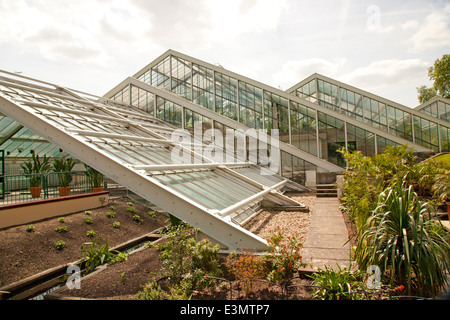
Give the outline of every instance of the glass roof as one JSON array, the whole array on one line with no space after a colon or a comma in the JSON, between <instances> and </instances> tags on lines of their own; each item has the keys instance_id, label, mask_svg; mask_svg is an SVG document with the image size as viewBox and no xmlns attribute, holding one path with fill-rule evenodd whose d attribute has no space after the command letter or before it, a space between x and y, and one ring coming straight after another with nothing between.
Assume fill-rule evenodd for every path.
<instances>
[{"instance_id":1,"label":"glass roof","mask_svg":"<svg viewBox=\"0 0 450 320\"><path fill-rule=\"evenodd\" d=\"M3 149L9 151L9 156L17 156L21 154L30 154L31 150L49 156L60 156L65 151L102 172L108 173L118 182L181 219L200 227L206 233L224 243L229 241L226 236L218 234L218 230L225 231L231 235L237 233L234 237L244 237L249 245L263 248L267 246L266 242L236 225L232 227L224 220L227 214L244 210L263 200L266 193L270 192L270 197L283 196L276 191L285 186L287 180L275 174L271 178L261 177L261 167L235 161L235 165L228 163L217 163L203 154L197 155L176 141L168 139L176 127L159 119L144 111L125 104L109 101L100 102L79 97L68 89L43 87L3 78L0 81L0 100L2 106L9 106L0 110L4 114L0 119L0 129ZM180 163L174 161L173 150L183 150L189 154L188 160L198 160L194 163ZM38 134L50 135L49 131L53 132L52 139L56 144L49 143ZM215 212L215 224L204 224L212 218L211 212ZM161 193L169 192L172 197L157 196ZM118 165L123 169L117 170L107 169ZM291 200L290 205L304 206ZM240 242L233 239L232 247ZM234 166L239 166L238 171L234 171ZM191 215L186 216L188 207ZM22 122L23 126L14 120ZM195 212L195 217L190 216Z\"/></svg>"}]
</instances>

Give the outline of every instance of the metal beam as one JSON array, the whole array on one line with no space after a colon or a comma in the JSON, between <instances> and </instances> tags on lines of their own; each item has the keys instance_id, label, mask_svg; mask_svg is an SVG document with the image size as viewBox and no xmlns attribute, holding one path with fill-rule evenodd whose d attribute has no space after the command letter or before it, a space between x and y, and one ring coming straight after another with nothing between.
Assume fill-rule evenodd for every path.
<instances>
[{"instance_id":1,"label":"metal beam","mask_svg":"<svg viewBox=\"0 0 450 320\"><path fill-rule=\"evenodd\" d=\"M248 166L251 164L245 163L194 163L190 164L178 164L156 165L136 165L132 168L139 170L154 171L175 170L198 169L206 169L204 168L212 169L223 166L229 167L242 166Z\"/></svg>"},{"instance_id":2,"label":"metal beam","mask_svg":"<svg viewBox=\"0 0 450 320\"><path fill-rule=\"evenodd\" d=\"M158 181L115 160L107 153L98 149L94 146L68 131L55 126L43 116L38 114L32 108L19 105L0 96L0 111L43 137L67 151L74 157L99 171L145 199L146 199L194 227L199 229L212 238L223 244L232 250L250 249L260 251L267 251L267 242L261 238L246 230L225 220L204 208L191 199L175 192Z\"/></svg>"},{"instance_id":3,"label":"metal beam","mask_svg":"<svg viewBox=\"0 0 450 320\"><path fill-rule=\"evenodd\" d=\"M79 135L86 136L105 138L118 139L126 140L139 141L155 143L172 145L175 143L172 141L168 140L151 138L139 136L131 135L126 135L110 133L87 130L75 129L70 128L66 128L66 131L79 134Z\"/></svg>"},{"instance_id":4,"label":"metal beam","mask_svg":"<svg viewBox=\"0 0 450 320\"><path fill-rule=\"evenodd\" d=\"M269 188L266 187L263 191L262 191L231 206L223 210L221 210L219 214L223 217L244 207L250 204L263 197L267 194L274 191L283 186L289 181L285 180Z\"/></svg>"}]
</instances>

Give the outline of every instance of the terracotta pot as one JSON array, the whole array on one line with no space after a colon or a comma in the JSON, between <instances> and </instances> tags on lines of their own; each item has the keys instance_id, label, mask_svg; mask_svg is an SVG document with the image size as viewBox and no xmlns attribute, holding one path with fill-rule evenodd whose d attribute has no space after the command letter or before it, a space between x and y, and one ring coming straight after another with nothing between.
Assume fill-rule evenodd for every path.
<instances>
[{"instance_id":1,"label":"terracotta pot","mask_svg":"<svg viewBox=\"0 0 450 320\"><path fill-rule=\"evenodd\" d=\"M104 187L93 187L92 191L95 193L104 191Z\"/></svg>"},{"instance_id":2,"label":"terracotta pot","mask_svg":"<svg viewBox=\"0 0 450 320\"><path fill-rule=\"evenodd\" d=\"M29 188L32 198L40 198L42 187L31 187Z\"/></svg>"},{"instance_id":3,"label":"terracotta pot","mask_svg":"<svg viewBox=\"0 0 450 320\"><path fill-rule=\"evenodd\" d=\"M61 197L63 196L67 196L71 193L70 192L71 187L69 186L65 187L58 187L59 193L59 194Z\"/></svg>"}]
</instances>

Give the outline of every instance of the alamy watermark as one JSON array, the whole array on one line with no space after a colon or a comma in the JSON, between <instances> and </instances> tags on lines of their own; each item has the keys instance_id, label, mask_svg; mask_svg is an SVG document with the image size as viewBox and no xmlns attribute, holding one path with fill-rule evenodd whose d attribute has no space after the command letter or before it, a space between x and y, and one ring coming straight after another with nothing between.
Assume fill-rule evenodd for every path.
<instances>
[{"instance_id":1,"label":"alamy watermark","mask_svg":"<svg viewBox=\"0 0 450 320\"><path fill-rule=\"evenodd\" d=\"M381 10L379 6L375 5L369 5L366 11L369 15L366 22L367 28L371 31L375 31L381 28Z\"/></svg>"},{"instance_id":2,"label":"alamy watermark","mask_svg":"<svg viewBox=\"0 0 450 320\"><path fill-rule=\"evenodd\" d=\"M280 152L279 129L273 129L269 135L263 130L249 129L245 130L241 129L227 129L224 135L221 130L213 129L208 129L203 132L203 128L201 124L195 124L193 134L189 131L184 129L177 129L172 132L171 140L176 144L171 151L171 159L174 164L199 164L204 163L204 159L208 159L214 163L236 164L245 162L256 165L261 165L261 175L271 175L279 173L281 159Z\"/></svg>"}]
</instances>

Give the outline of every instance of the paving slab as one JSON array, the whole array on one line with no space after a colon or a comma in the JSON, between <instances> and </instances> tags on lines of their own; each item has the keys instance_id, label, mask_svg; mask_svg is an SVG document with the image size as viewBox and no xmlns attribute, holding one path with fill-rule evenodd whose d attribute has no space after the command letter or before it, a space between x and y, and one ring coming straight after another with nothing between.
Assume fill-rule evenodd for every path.
<instances>
[{"instance_id":1,"label":"paving slab","mask_svg":"<svg viewBox=\"0 0 450 320\"><path fill-rule=\"evenodd\" d=\"M316 269L325 269L326 266L336 269L339 267L350 267L351 263L350 254L351 249L348 237L348 233L343 216L339 208L339 202L338 198L325 198L317 197L313 211L307 238L303 246L302 253L303 261L309 264L308 268Z\"/></svg>"}]
</instances>

